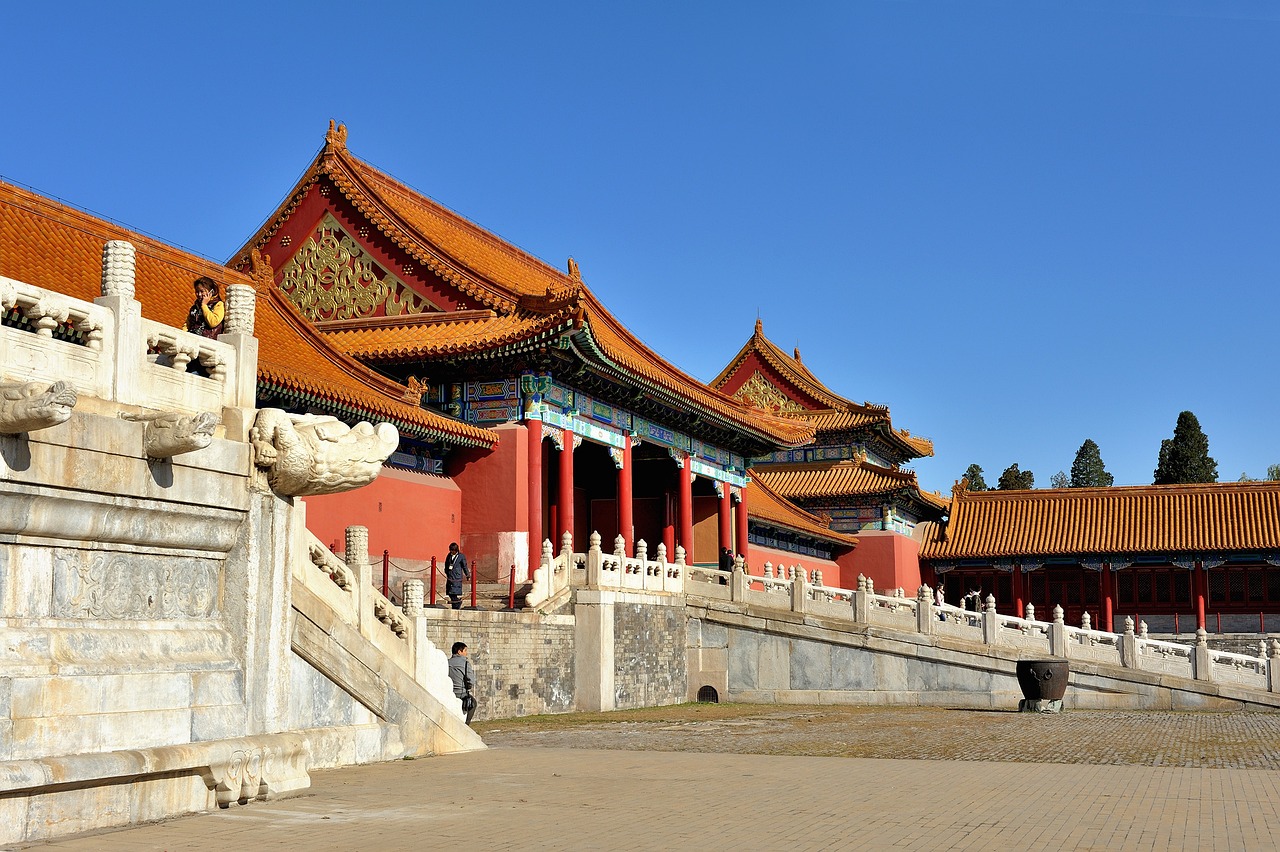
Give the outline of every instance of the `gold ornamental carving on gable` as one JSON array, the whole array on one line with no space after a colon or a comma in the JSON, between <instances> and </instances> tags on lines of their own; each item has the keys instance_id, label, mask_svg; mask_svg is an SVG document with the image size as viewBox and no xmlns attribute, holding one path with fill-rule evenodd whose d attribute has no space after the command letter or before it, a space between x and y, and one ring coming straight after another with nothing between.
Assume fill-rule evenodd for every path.
<instances>
[{"instance_id":1,"label":"gold ornamental carving on gable","mask_svg":"<svg viewBox=\"0 0 1280 852\"><path fill-rule=\"evenodd\" d=\"M379 308L387 316L412 315L440 309L415 293L398 277L378 265L350 235L330 216L326 216L317 229L282 268L281 286L293 303L312 321L320 321L372 317L378 315Z\"/></svg>"},{"instance_id":2,"label":"gold ornamental carving on gable","mask_svg":"<svg viewBox=\"0 0 1280 852\"><path fill-rule=\"evenodd\" d=\"M734 396L760 408L779 413L804 413L807 409L790 398L778 387L767 379L758 370L735 392Z\"/></svg>"}]
</instances>

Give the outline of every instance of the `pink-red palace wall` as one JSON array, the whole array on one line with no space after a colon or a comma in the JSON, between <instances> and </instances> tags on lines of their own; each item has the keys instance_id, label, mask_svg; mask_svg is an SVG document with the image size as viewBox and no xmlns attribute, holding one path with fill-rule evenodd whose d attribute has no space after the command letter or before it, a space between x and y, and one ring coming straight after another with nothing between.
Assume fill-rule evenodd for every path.
<instances>
[{"instance_id":1,"label":"pink-red palace wall","mask_svg":"<svg viewBox=\"0 0 1280 852\"><path fill-rule=\"evenodd\" d=\"M377 479L366 487L345 493L305 498L308 529L328 546L336 546L338 553L345 550L345 528L351 524L369 527L369 548L372 560L379 560L384 549L389 550L392 559L427 560L434 556L442 561L450 542L459 540L462 515L461 491L450 478L384 467Z\"/></svg>"}]
</instances>

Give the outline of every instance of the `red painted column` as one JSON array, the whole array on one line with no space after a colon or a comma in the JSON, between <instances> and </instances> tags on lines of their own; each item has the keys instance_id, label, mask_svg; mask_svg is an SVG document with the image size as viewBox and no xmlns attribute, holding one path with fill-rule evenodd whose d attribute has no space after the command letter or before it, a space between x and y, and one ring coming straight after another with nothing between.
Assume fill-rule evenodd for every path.
<instances>
[{"instance_id":1,"label":"red painted column","mask_svg":"<svg viewBox=\"0 0 1280 852\"><path fill-rule=\"evenodd\" d=\"M1020 564L1014 564L1012 571L1012 579L1013 593L1015 601L1015 617L1021 618L1025 617L1025 606L1024 575Z\"/></svg>"},{"instance_id":2,"label":"red painted column","mask_svg":"<svg viewBox=\"0 0 1280 852\"><path fill-rule=\"evenodd\" d=\"M1102 572L1103 612L1103 621L1102 630L1109 632L1114 632L1113 624L1114 604L1114 576L1109 564L1104 564Z\"/></svg>"},{"instance_id":3,"label":"red painted column","mask_svg":"<svg viewBox=\"0 0 1280 852\"><path fill-rule=\"evenodd\" d=\"M693 540L692 467L690 457L686 456L684 462L684 467L679 470L679 539L677 543L685 548L686 564L694 562Z\"/></svg>"},{"instance_id":4,"label":"red painted column","mask_svg":"<svg viewBox=\"0 0 1280 852\"><path fill-rule=\"evenodd\" d=\"M540 562L543 537L542 512L543 501L542 486L542 442L543 430L541 420L526 420L527 433L528 510L529 560L528 565L529 579Z\"/></svg>"},{"instance_id":5,"label":"red painted column","mask_svg":"<svg viewBox=\"0 0 1280 852\"><path fill-rule=\"evenodd\" d=\"M563 532L574 532L574 508L573 504L574 472L573 466L574 434L566 428L562 433L562 444L559 461L559 484L557 500L557 508L558 526L556 530L556 539L553 543L558 553ZM581 543L575 541L573 546L576 550Z\"/></svg>"},{"instance_id":6,"label":"red painted column","mask_svg":"<svg viewBox=\"0 0 1280 852\"><path fill-rule=\"evenodd\" d=\"M726 482L719 482L720 491L718 511L718 544L719 548L733 549L731 486Z\"/></svg>"},{"instance_id":7,"label":"red painted column","mask_svg":"<svg viewBox=\"0 0 1280 852\"><path fill-rule=\"evenodd\" d=\"M1201 562L1197 559L1194 570L1194 581L1197 629L1207 629L1206 612L1207 579L1205 570Z\"/></svg>"},{"instance_id":8,"label":"red painted column","mask_svg":"<svg viewBox=\"0 0 1280 852\"><path fill-rule=\"evenodd\" d=\"M632 470L632 445L631 438L627 435L623 449L623 462L622 467L618 472L618 481L617 494L619 534L623 536L625 543L625 553L630 554L634 553L633 489Z\"/></svg>"},{"instance_id":9,"label":"red painted column","mask_svg":"<svg viewBox=\"0 0 1280 852\"><path fill-rule=\"evenodd\" d=\"M664 517L663 536L662 540L666 547L667 560L674 561L675 556L676 531L673 502L670 492L664 492Z\"/></svg>"},{"instance_id":10,"label":"red painted column","mask_svg":"<svg viewBox=\"0 0 1280 852\"><path fill-rule=\"evenodd\" d=\"M750 559L748 544L748 508L745 487L740 490L740 497L736 512L736 532L735 555L740 555L746 560Z\"/></svg>"}]
</instances>

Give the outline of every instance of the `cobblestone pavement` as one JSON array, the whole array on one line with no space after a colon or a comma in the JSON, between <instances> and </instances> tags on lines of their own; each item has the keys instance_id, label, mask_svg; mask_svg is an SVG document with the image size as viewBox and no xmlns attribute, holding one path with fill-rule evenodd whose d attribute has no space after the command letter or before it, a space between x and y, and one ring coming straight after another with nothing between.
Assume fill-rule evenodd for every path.
<instances>
[{"instance_id":1,"label":"cobblestone pavement","mask_svg":"<svg viewBox=\"0 0 1280 852\"><path fill-rule=\"evenodd\" d=\"M1280 714L1258 713L1119 712L1085 711L1043 714L919 708L793 707L727 704L723 705L685 705L608 714L583 714L487 722L476 727L489 745L882 758L1000 761L1068 764L1280 769Z\"/></svg>"},{"instance_id":2,"label":"cobblestone pavement","mask_svg":"<svg viewBox=\"0 0 1280 852\"><path fill-rule=\"evenodd\" d=\"M468 848L653 850L686 847L713 849L984 849L988 848L1150 850L1175 848L1242 850L1280 848L1280 772L1238 766L1275 766L1280 716L1240 714L1067 713L1058 717L923 709L792 708L725 706L672 707L609 715L621 721L605 726L598 715L487 722L488 751L314 773L312 788L299 797L39 845L40 849L87 850ZM861 734L863 750L929 755L934 759L889 759L726 753L768 747L770 752L825 746L840 755L856 751L849 734ZM632 750L677 746L680 752ZM555 747L563 740L588 748Z\"/></svg>"}]
</instances>

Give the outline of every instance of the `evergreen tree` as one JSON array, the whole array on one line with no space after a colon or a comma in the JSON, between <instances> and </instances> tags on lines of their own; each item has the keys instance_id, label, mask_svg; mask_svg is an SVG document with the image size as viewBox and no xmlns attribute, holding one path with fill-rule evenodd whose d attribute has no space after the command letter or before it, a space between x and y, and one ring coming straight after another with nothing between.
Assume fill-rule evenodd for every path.
<instances>
[{"instance_id":1,"label":"evergreen tree","mask_svg":"<svg viewBox=\"0 0 1280 852\"><path fill-rule=\"evenodd\" d=\"M987 485L983 476L983 470L977 463L969 465L962 477L968 482L968 490L973 491L985 491L989 490L989 486Z\"/></svg>"},{"instance_id":2,"label":"evergreen tree","mask_svg":"<svg viewBox=\"0 0 1280 852\"><path fill-rule=\"evenodd\" d=\"M1059 471L1051 477L1050 483L1050 487L1056 489L1071 487L1071 481L1064 471Z\"/></svg>"},{"instance_id":3,"label":"evergreen tree","mask_svg":"<svg viewBox=\"0 0 1280 852\"><path fill-rule=\"evenodd\" d=\"M1086 439L1078 450L1071 468L1070 487L1111 487L1114 483L1114 476L1106 471L1100 453L1098 445L1091 439Z\"/></svg>"},{"instance_id":4,"label":"evergreen tree","mask_svg":"<svg viewBox=\"0 0 1280 852\"><path fill-rule=\"evenodd\" d=\"M1267 470L1266 479L1270 481L1280 481L1280 464L1273 464L1268 466Z\"/></svg>"},{"instance_id":5,"label":"evergreen tree","mask_svg":"<svg viewBox=\"0 0 1280 852\"><path fill-rule=\"evenodd\" d=\"M1014 463L1003 471L998 480L997 490L1029 490L1034 488L1034 475L1031 470L1021 471L1018 464Z\"/></svg>"},{"instance_id":6,"label":"evergreen tree","mask_svg":"<svg viewBox=\"0 0 1280 852\"><path fill-rule=\"evenodd\" d=\"M1204 483L1216 482L1218 477L1216 461L1208 455L1208 439L1202 430L1196 417L1191 411L1184 411L1179 414L1172 439L1163 440L1160 449L1157 467L1154 474L1154 484Z\"/></svg>"}]
</instances>

